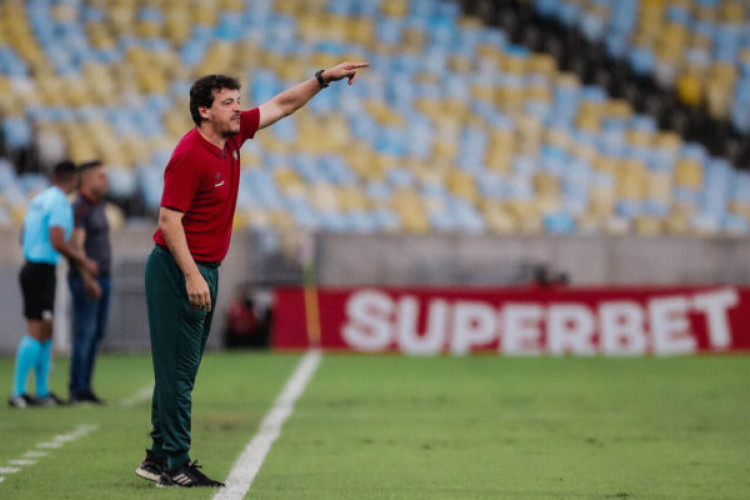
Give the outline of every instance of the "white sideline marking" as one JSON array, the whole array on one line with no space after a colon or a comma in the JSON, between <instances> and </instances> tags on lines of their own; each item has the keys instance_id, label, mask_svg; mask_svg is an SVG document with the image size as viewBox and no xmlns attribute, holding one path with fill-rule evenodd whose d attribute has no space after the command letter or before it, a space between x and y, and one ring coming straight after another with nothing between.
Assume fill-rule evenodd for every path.
<instances>
[{"instance_id":1,"label":"white sideline marking","mask_svg":"<svg viewBox=\"0 0 750 500\"><path fill-rule=\"evenodd\" d=\"M25 466L34 465L36 462L36 460L26 459L16 459L14 460L9 460L8 463L13 466Z\"/></svg>"},{"instance_id":2,"label":"white sideline marking","mask_svg":"<svg viewBox=\"0 0 750 500\"><path fill-rule=\"evenodd\" d=\"M73 431L55 436L52 441L43 442L36 445L36 448L58 448L62 447L64 443L71 442L99 428L99 424L83 425L76 427ZM35 458L39 458L47 456L48 452L34 450L30 450L25 452L23 456L27 458L9 460L8 464L17 467L0 467L0 474L14 474L20 472L22 467L35 465L37 461ZM0 484L5 480L5 476L0 476Z\"/></svg>"},{"instance_id":3,"label":"white sideline marking","mask_svg":"<svg viewBox=\"0 0 750 500\"><path fill-rule=\"evenodd\" d=\"M89 424L87 425L81 425L77 427L72 431L68 433L55 436L52 441L37 443L36 448L55 449L62 447L66 442L70 442L83 436L99 428L99 424ZM46 456L48 452L36 451L32 450L26 452L24 456L31 457L39 457Z\"/></svg>"},{"instance_id":4,"label":"white sideline marking","mask_svg":"<svg viewBox=\"0 0 750 500\"><path fill-rule=\"evenodd\" d=\"M53 449L61 448L64 444L60 442L43 442L38 444L37 445L38 448Z\"/></svg>"},{"instance_id":5,"label":"white sideline marking","mask_svg":"<svg viewBox=\"0 0 750 500\"><path fill-rule=\"evenodd\" d=\"M126 399L121 402L121 406L128 408L132 407L147 399L152 396L154 386L152 384L144 387L130 397Z\"/></svg>"},{"instance_id":6,"label":"white sideline marking","mask_svg":"<svg viewBox=\"0 0 750 500\"><path fill-rule=\"evenodd\" d=\"M310 350L302 359L269 412L264 418L257 433L245 448L232 469L226 481L227 486L218 491L213 500L229 500L242 499L249 489L273 443L279 436L283 425L294 409L294 405L305 389L319 365L321 360L320 350Z\"/></svg>"}]
</instances>

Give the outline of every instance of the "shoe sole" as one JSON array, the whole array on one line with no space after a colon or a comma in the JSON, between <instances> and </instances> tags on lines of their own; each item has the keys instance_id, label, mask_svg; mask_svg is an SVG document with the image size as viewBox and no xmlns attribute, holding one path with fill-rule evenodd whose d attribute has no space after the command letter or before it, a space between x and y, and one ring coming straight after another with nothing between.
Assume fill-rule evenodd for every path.
<instances>
[{"instance_id":1,"label":"shoe sole","mask_svg":"<svg viewBox=\"0 0 750 500\"><path fill-rule=\"evenodd\" d=\"M225 484L215 485L194 485L196 484L188 485L182 485L178 483L165 483L160 480L155 483L158 488L180 487L181 488L218 488L225 487Z\"/></svg>"},{"instance_id":2,"label":"shoe sole","mask_svg":"<svg viewBox=\"0 0 750 500\"><path fill-rule=\"evenodd\" d=\"M156 487L161 488L177 487L186 488L222 488L226 485L191 485L169 484L164 484L160 482L156 482Z\"/></svg>"},{"instance_id":3,"label":"shoe sole","mask_svg":"<svg viewBox=\"0 0 750 500\"><path fill-rule=\"evenodd\" d=\"M10 408L25 409L29 408L33 406L37 406L37 403L32 400L31 401L21 398L13 398L7 401Z\"/></svg>"},{"instance_id":4,"label":"shoe sole","mask_svg":"<svg viewBox=\"0 0 750 500\"><path fill-rule=\"evenodd\" d=\"M144 469L140 467L138 467L135 471L136 475L144 479L155 482L158 482L160 478L160 475L155 474Z\"/></svg>"}]
</instances>

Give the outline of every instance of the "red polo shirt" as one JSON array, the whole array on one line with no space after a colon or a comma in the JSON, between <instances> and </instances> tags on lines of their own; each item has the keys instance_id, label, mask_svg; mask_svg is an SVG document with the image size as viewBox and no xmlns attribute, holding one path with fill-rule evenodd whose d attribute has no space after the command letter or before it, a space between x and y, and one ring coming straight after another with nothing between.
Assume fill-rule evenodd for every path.
<instances>
[{"instance_id":1,"label":"red polo shirt","mask_svg":"<svg viewBox=\"0 0 750 500\"><path fill-rule=\"evenodd\" d=\"M225 257L229 247L238 191L240 171L240 148L245 140L253 137L258 128L260 116L258 107L242 113L240 132L228 138L223 151L209 142L194 128L183 137L175 149L165 171L161 206L185 213L182 220L188 247L194 259L200 261L221 262ZM154 240L158 245L167 246L162 231L158 228L154 235Z\"/></svg>"}]
</instances>

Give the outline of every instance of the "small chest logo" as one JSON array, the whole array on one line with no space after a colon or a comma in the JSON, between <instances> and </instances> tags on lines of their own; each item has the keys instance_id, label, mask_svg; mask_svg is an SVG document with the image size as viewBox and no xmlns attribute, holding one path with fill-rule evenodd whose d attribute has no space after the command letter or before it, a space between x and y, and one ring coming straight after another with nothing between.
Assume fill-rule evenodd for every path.
<instances>
[{"instance_id":1,"label":"small chest logo","mask_svg":"<svg viewBox=\"0 0 750 500\"><path fill-rule=\"evenodd\" d=\"M238 161L239 157L238 152L239 151L235 150L232 153L232 155L236 161L237 159Z\"/></svg>"},{"instance_id":2,"label":"small chest logo","mask_svg":"<svg viewBox=\"0 0 750 500\"><path fill-rule=\"evenodd\" d=\"M215 187L219 187L223 185L225 183L223 182L221 173L216 173L215 176Z\"/></svg>"}]
</instances>

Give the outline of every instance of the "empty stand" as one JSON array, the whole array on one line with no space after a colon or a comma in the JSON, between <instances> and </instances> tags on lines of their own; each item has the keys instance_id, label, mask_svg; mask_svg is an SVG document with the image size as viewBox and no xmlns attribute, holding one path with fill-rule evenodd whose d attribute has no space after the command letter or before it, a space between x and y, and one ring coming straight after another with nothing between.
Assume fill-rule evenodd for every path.
<instances>
[{"instance_id":1,"label":"empty stand","mask_svg":"<svg viewBox=\"0 0 750 500\"><path fill-rule=\"evenodd\" d=\"M747 234L750 217L750 176L673 133L661 131L653 118L636 112L625 100L609 98L602 86L585 84L572 73L560 71L553 56L511 43L504 31L462 14L457 2L438 0L306 0L96 1L6 0L0 6L0 136L11 159L13 151L34 148L43 160L66 154L77 162L100 156L109 166L115 199L134 200L149 214L157 211L162 187L162 173L174 145L191 126L187 97L192 80L209 72L226 72L241 78L246 106L257 105L321 68L348 59L368 59L373 65L352 87L339 83L321 92L305 109L264 131L244 146L236 225L275 229L300 228L339 232L457 232L474 233ZM659 12L670 24L665 34L634 13L637 1L537 1L539 8L581 25L591 37L612 38L613 49L629 51L632 64L656 72L664 61L687 61L672 75L683 99L710 98L717 113L731 114L750 97L742 41L695 41L694 25L672 7ZM19 174L11 163L0 162L0 224L19 224L26 201L43 183L39 175ZM734 7L715 6L713 27L740 12ZM702 68L710 78L697 84L689 68ZM730 58L705 62L705 51ZM746 16L736 25L743 41Z\"/></svg>"}]
</instances>

